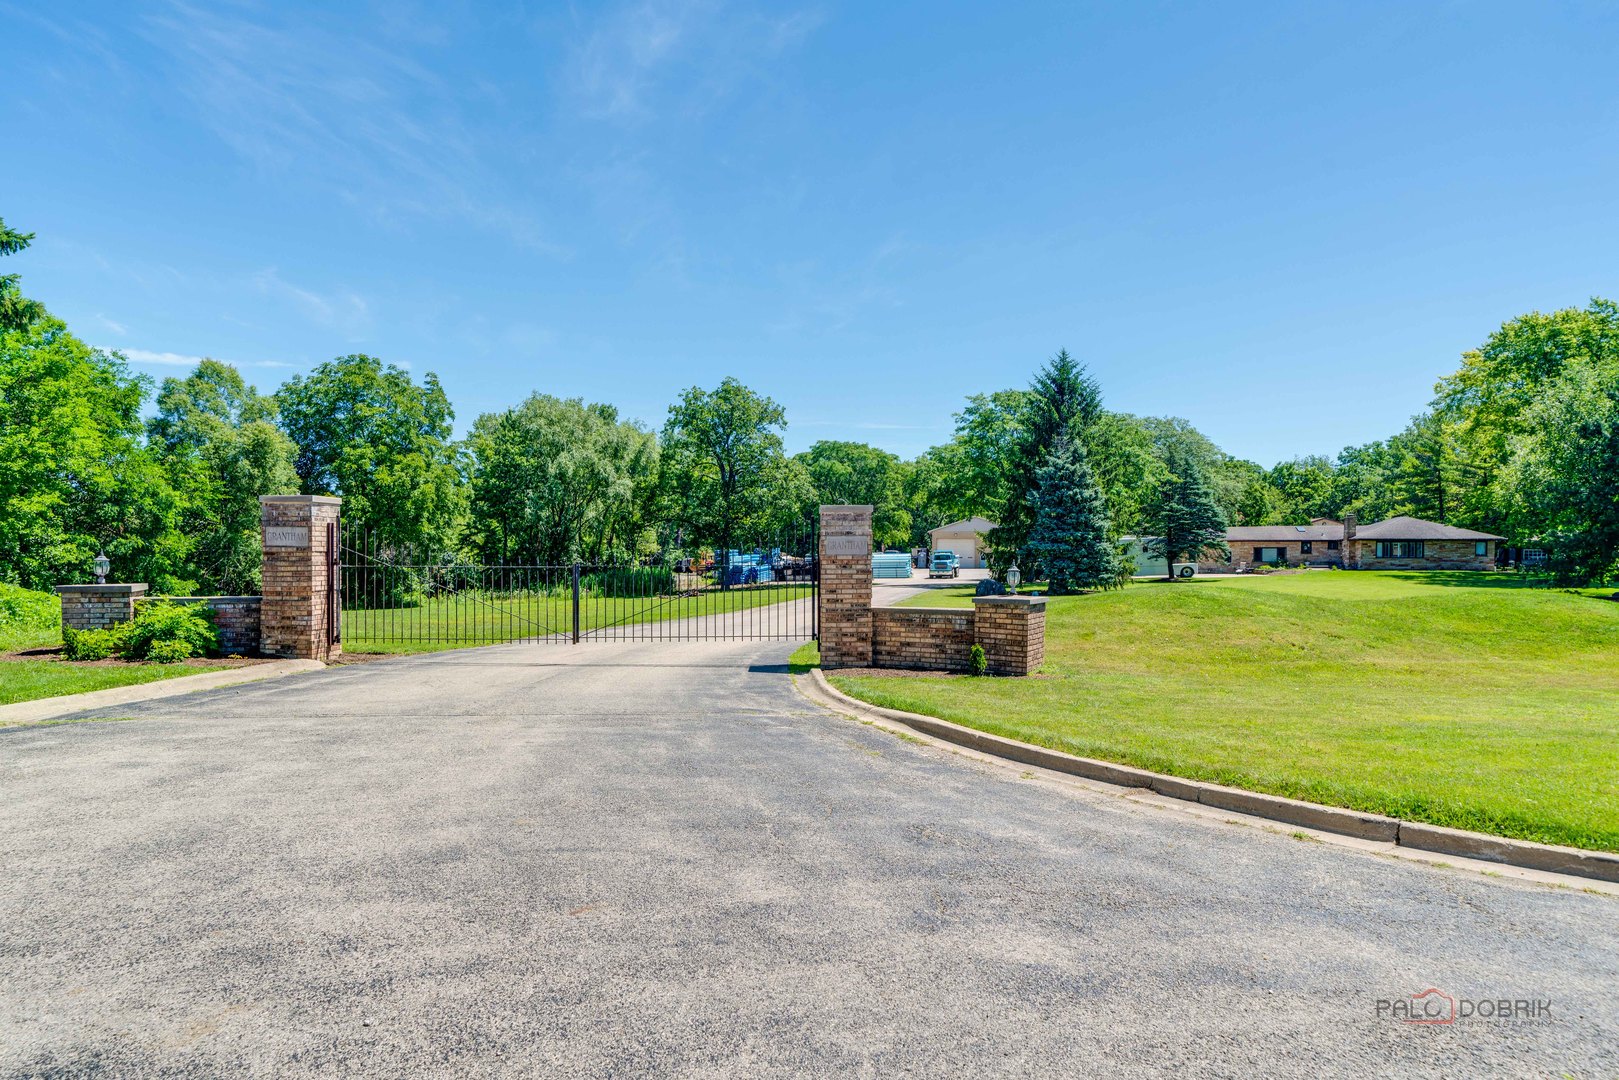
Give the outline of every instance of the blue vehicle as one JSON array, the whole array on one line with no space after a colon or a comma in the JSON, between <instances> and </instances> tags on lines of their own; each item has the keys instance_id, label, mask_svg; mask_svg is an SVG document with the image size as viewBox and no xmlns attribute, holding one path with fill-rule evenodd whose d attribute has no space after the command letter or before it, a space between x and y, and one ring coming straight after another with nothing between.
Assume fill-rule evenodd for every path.
<instances>
[{"instance_id":1,"label":"blue vehicle","mask_svg":"<svg viewBox=\"0 0 1619 1080\"><path fill-rule=\"evenodd\" d=\"M956 552L948 550L940 550L933 553L930 560L929 569L929 577L946 577L955 578L959 576L959 557Z\"/></svg>"}]
</instances>

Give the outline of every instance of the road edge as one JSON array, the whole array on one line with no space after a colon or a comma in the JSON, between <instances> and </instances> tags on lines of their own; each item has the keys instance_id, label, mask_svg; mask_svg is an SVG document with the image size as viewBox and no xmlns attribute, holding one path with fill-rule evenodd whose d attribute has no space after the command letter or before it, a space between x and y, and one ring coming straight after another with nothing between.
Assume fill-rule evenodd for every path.
<instances>
[{"instance_id":1,"label":"road edge","mask_svg":"<svg viewBox=\"0 0 1619 1080\"><path fill-rule=\"evenodd\" d=\"M153 700L205 690L255 682L327 667L320 660L286 659L268 663L86 692L21 702L0 706L0 728L21 726L92 710Z\"/></svg>"},{"instance_id":2,"label":"road edge","mask_svg":"<svg viewBox=\"0 0 1619 1080\"><path fill-rule=\"evenodd\" d=\"M1619 883L1619 854L1549 845L1448 828L1165 775L1134 767L1087 758L998 736L934 717L874 705L849 696L831 685L820 667L806 673L815 694L806 693L803 683L793 680L801 693L820 704L894 721L937 739L1002 758L1116 786L1146 789L1166 797L1325 832L1427 852L1612 883Z\"/></svg>"}]
</instances>

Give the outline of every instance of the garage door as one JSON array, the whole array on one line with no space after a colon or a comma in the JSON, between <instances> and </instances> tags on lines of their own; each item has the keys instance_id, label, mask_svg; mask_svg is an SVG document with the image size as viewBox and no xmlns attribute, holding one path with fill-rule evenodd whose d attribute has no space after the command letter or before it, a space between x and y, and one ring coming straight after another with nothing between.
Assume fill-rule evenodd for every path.
<instances>
[{"instance_id":1,"label":"garage door","mask_svg":"<svg viewBox=\"0 0 1619 1080\"><path fill-rule=\"evenodd\" d=\"M972 538L940 538L937 543L936 550L943 550L953 551L958 557L961 566L974 568L978 567L976 544Z\"/></svg>"}]
</instances>

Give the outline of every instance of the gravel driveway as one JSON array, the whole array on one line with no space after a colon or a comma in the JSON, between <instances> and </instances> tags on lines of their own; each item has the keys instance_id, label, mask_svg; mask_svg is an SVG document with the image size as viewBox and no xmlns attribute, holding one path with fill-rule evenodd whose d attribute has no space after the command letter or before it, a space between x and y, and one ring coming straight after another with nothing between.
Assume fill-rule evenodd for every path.
<instances>
[{"instance_id":1,"label":"gravel driveway","mask_svg":"<svg viewBox=\"0 0 1619 1080\"><path fill-rule=\"evenodd\" d=\"M511 645L355 666L118 709L131 720L0 731L0 1075L1086 1075L1615 1075L1619 1062L1619 901L1408 863L1142 806L1104 793L1062 790L821 712L796 695L784 670L785 644ZM1549 1019L1416 1026L1378 1018L1378 999L1404 999L1431 986L1460 999L1549 999Z\"/></svg>"}]
</instances>

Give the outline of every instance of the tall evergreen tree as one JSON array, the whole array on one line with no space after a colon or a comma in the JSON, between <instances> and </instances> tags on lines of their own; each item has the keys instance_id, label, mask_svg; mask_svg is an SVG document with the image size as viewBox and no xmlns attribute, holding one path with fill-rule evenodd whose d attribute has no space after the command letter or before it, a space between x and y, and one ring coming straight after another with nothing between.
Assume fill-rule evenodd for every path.
<instances>
[{"instance_id":1,"label":"tall evergreen tree","mask_svg":"<svg viewBox=\"0 0 1619 1080\"><path fill-rule=\"evenodd\" d=\"M1144 545L1146 552L1164 557L1169 580L1174 580L1174 562L1179 561L1196 561L1203 553L1212 551L1229 558L1229 547L1225 538L1226 521L1201 466L1195 458L1180 448L1172 448L1166 459L1167 473L1148 515L1148 526L1159 535L1148 539Z\"/></svg>"},{"instance_id":2,"label":"tall evergreen tree","mask_svg":"<svg viewBox=\"0 0 1619 1080\"><path fill-rule=\"evenodd\" d=\"M1064 437L1058 441L1037 473L1036 519L1026 547L1043 569L1053 594L1059 595L1091 588L1111 588L1122 584L1119 553L1110 539L1110 519L1105 497L1095 482L1083 446Z\"/></svg>"},{"instance_id":3,"label":"tall evergreen tree","mask_svg":"<svg viewBox=\"0 0 1619 1080\"><path fill-rule=\"evenodd\" d=\"M47 315L43 305L22 295L19 286L19 274L0 275L0 332L24 330ZM0 255L16 254L27 248L35 236L31 233L24 234L6 227L4 221L0 219Z\"/></svg>"},{"instance_id":4,"label":"tall evergreen tree","mask_svg":"<svg viewBox=\"0 0 1619 1080\"><path fill-rule=\"evenodd\" d=\"M1021 556L1030 561L1029 570L1034 571L1035 557L1025 549L1036 519L1037 472L1052 449L1061 440L1083 445L1089 430L1102 413L1100 386L1066 350L1060 350L1036 377L1023 404L1015 464L1007 477L1007 500L998 517L997 527L988 534L991 562L999 570Z\"/></svg>"}]
</instances>

